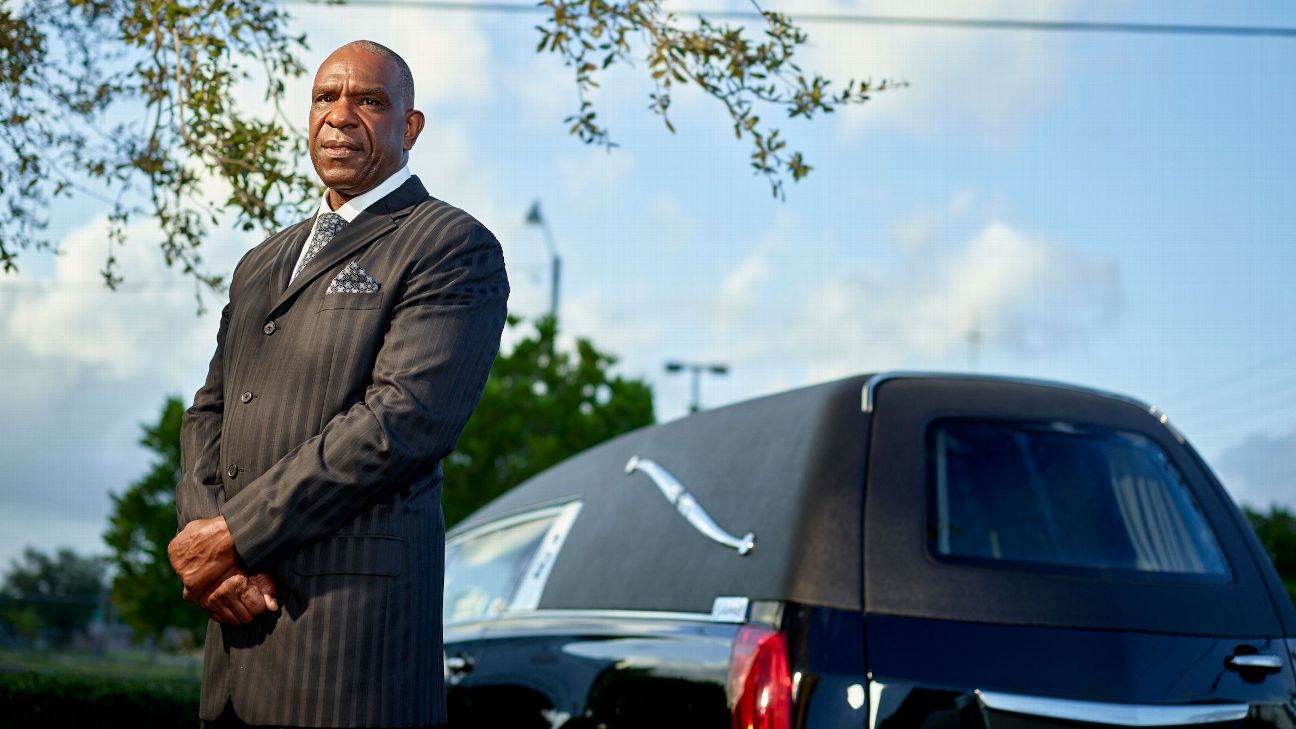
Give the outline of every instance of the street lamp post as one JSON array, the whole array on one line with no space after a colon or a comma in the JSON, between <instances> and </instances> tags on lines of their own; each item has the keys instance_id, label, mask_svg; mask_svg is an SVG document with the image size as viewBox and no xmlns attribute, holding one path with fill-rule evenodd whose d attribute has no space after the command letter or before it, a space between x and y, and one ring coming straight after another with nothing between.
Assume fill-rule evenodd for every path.
<instances>
[{"instance_id":1,"label":"street lamp post","mask_svg":"<svg viewBox=\"0 0 1296 729\"><path fill-rule=\"evenodd\" d=\"M556 253L556 248L551 230L541 212L539 199L536 199L526 217L526 224L537 225L542 228L551 258L551 302L550 313L556 325L558 315L559 297L559 286L561 267L561 257Z\"/></svg>"},{"instance_id":2,"label":"street lamp post","mask_svg":"<svg viewBox=\"0 0 1296 729\"><path fill-rule=\"evenodd\" d=\"M727 375L728 371L728 365L717 363L700 363L676 361L667 361L665 365L665 371L673 374L688 370L691 374L691 397L690 412L697 413L700 409L700 377L703 371L719 376Z\"/></svg>"}]
</instances>

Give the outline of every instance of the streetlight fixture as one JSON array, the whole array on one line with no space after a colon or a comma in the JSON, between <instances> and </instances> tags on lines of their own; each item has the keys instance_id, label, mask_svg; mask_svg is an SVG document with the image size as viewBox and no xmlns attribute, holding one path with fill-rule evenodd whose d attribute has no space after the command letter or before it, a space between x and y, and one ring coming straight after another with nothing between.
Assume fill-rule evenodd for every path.
<instances>
[{"instance_id":1,"label":"streetlight fixture","mask_svg":"<svg viewBox=\"0 0 1296 729\"><path fill-rule=\"evenodd\" d=\"M551 258L551 304L550 313L556 325L558 315L559 297L559 286L561 266L561 259L557 252L552 233L541 212L540 202L537 198L533 203L524 221L529 225L536 225L542 228Z\"/></svg>"},{"instance_id":2,"label":"streetlight fixture","mask_svg":"<svg viewBox=\"0 0 1296 729\"><path fill-rule=\"evenodd\" d=\"M691 374L691 398L690 412L698 412L700 408L700 377L703 372L719 376L727 375L729 370L727 365L719 363L701 363L677 361L667 361L664 367L666 372L673 374L688 370Z\"/></svg>"}]
</instances>

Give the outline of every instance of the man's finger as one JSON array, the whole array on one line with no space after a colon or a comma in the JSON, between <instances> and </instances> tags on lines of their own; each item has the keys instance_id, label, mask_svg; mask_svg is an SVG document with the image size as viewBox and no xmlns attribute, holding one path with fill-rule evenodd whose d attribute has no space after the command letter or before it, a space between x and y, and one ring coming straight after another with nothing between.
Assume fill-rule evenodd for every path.
<instances>
[{"instance_id":1,"label":"man's finger","mask_svg":"<svg viewBox=\"0 0 1296 729\"><path fill-rule=\"evenodd\" d=\"M182 587L182 597L185 601L193 603L197 603L197 596L186 587Z\"/></svg>"},{"instance_id":2,"label":"man's finger","mask_svg":"<svg viewBox=\"0 0 1296 729\"><path fill-rule=\"evenodd\" d=\"M233 614L239 624L251 622L254 616L243 603L242 594L247 588L248 584L246 578L242 575L236 575L225 580L213 593L213 598Z\"/></svg>"},{"instance_id":3,"label":"man's finger","mask_svg":"<svg viewBox=\"0 0 1296 729\"><path fill-rule=\"evenodd\" d=\"M234 615L239 625L252 622L254 616L243 603L239 593L229 593L222 598L222 601Z\"/></svg>"},{"instance_id":4,"label":"man's finger","mask_svg":"<svg viewBox=\"0 0 1296 729\"><path fill-rule=\"evenodd\" d=\"M237 598L253 619L267 610L263 594L253 584L249 583L247 587L237 593Z\"/></svg>"},{"instance_id":5,"label":"man's finger","mask_svg":"<svg viewBox=\"0 0 1296 729\"><path fill-rule=\"evenodd\" d=\"M229 590L224 583L214 591L209 601L210 605L223 615L228 617L230 624L237 625L251 622L252 616L243 605L236 592Z\"/></svg>"},{"instance_id":6,"label":"man's finger","mask_svg":"<svg viewBox=\"0 0 1296 729\"><path fill-rule=\"evenodd\" d=\"M269 574L262 572L253 574L249 578L250 584L255 585L261 592L266 609L272 611L277 611L279 607L277 599L277 588Z\"/></svg>"},{"instance_id":7,"label":"man's finger","mask_svg":"<svg viewBox=\"0 0 1296 729\"><path fill-rule=\"evenodd\" d=\"M232 613L224 606L217 601L209 601L204 607L210 616L218 622L228 625L237 625L238 623Z\"/></svg>"}]
</instances>

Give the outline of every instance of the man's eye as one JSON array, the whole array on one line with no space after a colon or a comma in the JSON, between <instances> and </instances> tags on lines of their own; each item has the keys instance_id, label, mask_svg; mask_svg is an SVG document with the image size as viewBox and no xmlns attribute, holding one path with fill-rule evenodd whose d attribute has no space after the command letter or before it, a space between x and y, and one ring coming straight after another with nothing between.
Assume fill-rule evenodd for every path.
<instances>
[{"instance_id":1,"label":"man's eye","mask_svg":"<svg viewBox=\"0 0 1296 729\"><path fill-rule=\"evenodd\" d=\"M330 95L324 94L316 97L315 100L316 103L326 103L331 102L335 99Z\"/></svg>"},{"instance_id":2,"label":"man's eye","mask_svg":"<svg viewBox=\"0 0 1296 729\"><path fill-rule=\"evenodd\" d=\"M378 105L380 104L379 100L373 97L366 97L362 99L362 103L372 105Z\"/></svg>"}]
</instances>

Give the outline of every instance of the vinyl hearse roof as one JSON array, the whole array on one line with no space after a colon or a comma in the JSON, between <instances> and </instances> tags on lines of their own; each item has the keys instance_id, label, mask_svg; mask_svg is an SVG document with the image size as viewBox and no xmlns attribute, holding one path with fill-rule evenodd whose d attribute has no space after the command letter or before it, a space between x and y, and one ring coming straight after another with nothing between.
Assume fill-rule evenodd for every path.
<instances>
[{"instance_id":1,"label":"vinyl hearse roof","mask_svg":"<svg viewBox=\"0 0 1296 729\"><path fill-rule=\"evenodd\" d=\"M861 609L861 524L871 391L888 377L932 376L915 374L877 376L865 374L735 404L634 431L574 456L527 481L478 510L450 533L458 533L508 515L579 499L583 506L553 567L539 604L539 608L620 609L708 613L717 596L741 596L756 600L787 600L851 610ZM680 515L644 472L627 474L626 463L633 457L653 460L680 481L720 528L736 536L755 533L755 549L745 555L707 538ZM1080 390L1059 384L1035 382L1046 387ZM1003 382L1003 378L975 378Z\"/></svg>"}]
</instances>

